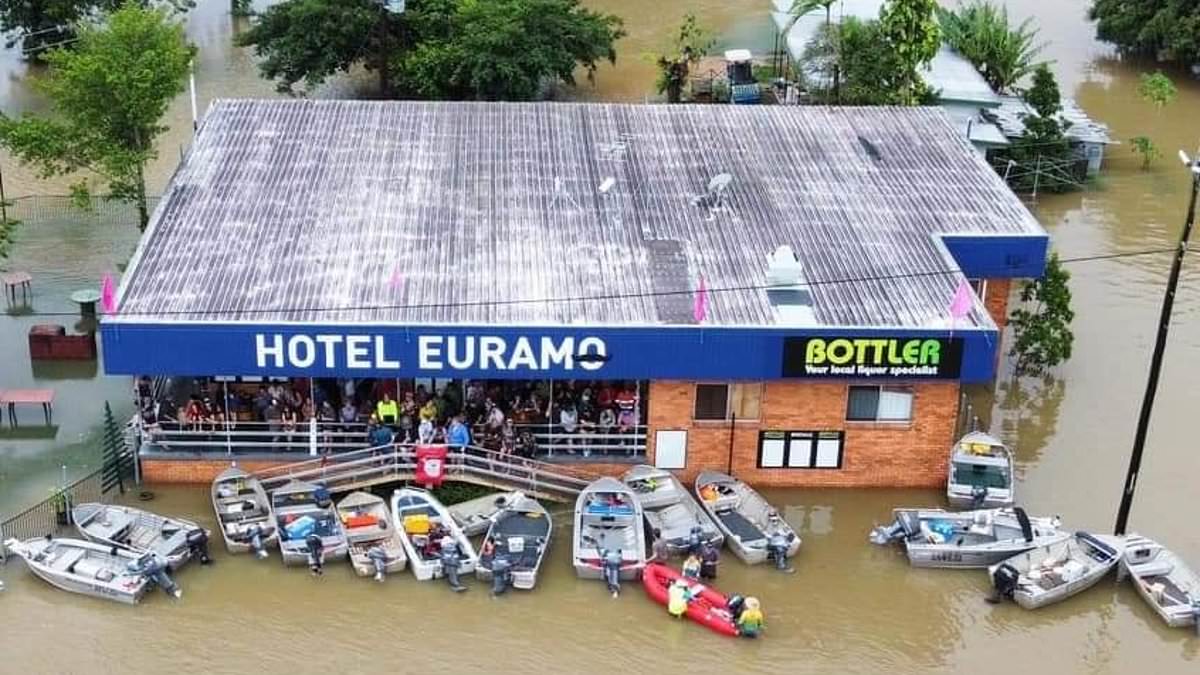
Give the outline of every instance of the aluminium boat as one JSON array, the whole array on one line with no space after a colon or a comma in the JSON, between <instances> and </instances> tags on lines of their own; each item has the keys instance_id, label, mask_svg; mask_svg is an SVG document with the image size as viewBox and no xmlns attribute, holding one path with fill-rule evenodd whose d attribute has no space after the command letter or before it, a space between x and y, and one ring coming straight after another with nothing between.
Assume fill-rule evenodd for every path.
<instances>
[{"instance_id":1,"label":"aluminium boat","mask_svg":"<svg viewBox=\"0 0 1200 675\"><path fill-rule=\"evenodd\" d=\"M276 545L278 536L270 499L258 479L236 466L231 466L218 475L212 484L211 493L213 506L226 549L231 555L252 552L262 558L267 557L269 548Z\"/></svg>"},{"instance_id":2,"label":"aluminium boat","mask_svg":"<svg viewBox=\"0 0 1200 675\"><path fill-rule=\"evenodd\" d=\"M445 576L440 539L448 536L457 544L459 551L458 575L473 574L478 563L478 554L469 539L454 520L446 506L429 492L420 488L406 487L394 491L391 501L391 505L395 528L399 533L408 561L408 566L418 580L425 581Z\"/></svg>"},{"instance_id":3,"label":"aluminium boat","mask_svg":"<svg viewBox=\"0 0 1200 675\"><path fill-rule=\"evenodd\" d=\"M965 435L955 444L950 456L947 496L952 509L977 509L1011 507L1014 500L1013 454L1003 443L986 433L975 431Z\"/></svg>"},{"instance_id":4,"label":"aluminium boat","mask_svg":"<svg viewBox=\"0 0 1200 675\"><path fill-rule=\"evenodd\" d=\"M309 552L307 537L313 533L321 538L324 561L346 558L348 551L348 544L345 532L331 502L323 499L318 502L318 485L298 480L292 480L270 494L278 532L278 543L284 565L309 565Z\"/></svg>"},{"instance_id":5,"label":"aluminium boat","mask_svg":"<svg viewBox=\"0 0 1200 675\"><path fill-rule=\"evenodd\" d=\"M346 533L350 561L357 575L374 577L377 581L384 581L385 575L406 570L407 557L399 531L395 526L387 505L382 498L368 492L352 492L337 503L337 512Z\"/></svg>"},{"instance_id":6,"label":"aluminium boat","mask_svg":"<svg viewBox=\"0 0 1200 675\"><path fill-rule=\"evenodd\" d=\"M1059 518L1030 517L1020 506L1009 509L993 509L955 512L939 509L900 508L893 511L894 522L890 525L876 527L869 537L874 544L885 545L896 542L903 543L910 564L915 567L946 568L985 568L1032 549L1061 542L1072 534L1059 528Z\"/></svg>"},{"instance_id":7,"label":"aluminium boat","mask_svg":"<svg viewBox=\"0 0 1200 675\"><path fill-rule=\"evenodd\" d=\"M795 556L801 545L801 540L794 530L763 497L744 482L717 471L701 471L695 482L695 489L701 505L712 517L725 536L725 542L738 558L748 564L759 564L767 561L771 554L770 548L774 540L784 551L784 560L776 562L781 567L786 566L786 559Z\"/></svg>"},{"instance_id":8,"label":"aluminium boat","mask_svg":"<svg viewBox=\"0 0 1200 675\"><path fill-rule=\"evenodd\" d=\"M494 567L499 559L511 575L513 589L532 590L536 584L539 572L550 543L552 531L552 520L547 510L536 500L518 493L518 497L510 500L502 511L493 515L484 540L493 543L493 552L481 556L475 570L478 579L492 581Z\"/></svg>"},{"instance_id":9,"label":"aluminium boat","mask_svg":"<svg viewBox=\"0 0 1200 675\"><path fill-rule=\"evenodd\" d=\"M668 471L647 465L638 465L626 472L621 480L633 490L642 507L644 519L650 531L659 530L672 554L679 555L686 554L692 546L693 530L699 542L710 542L719 548L724 542L724 536L709 513L701 507L678 479Z\"/></svg>"},{"instance_id":10,"label":"aluminium boat","mask_svg":"<svg viewBox=\"0 0 1200 675\"><path fill-rule=\"evenodd\" d=\"M494 493L470 500L447 506L452 517L468 537L478 536L486 532L492 524L492 517L504 510L508 504L525 496L519 491L501 493Z\"/></svg>"},{"instance_id":11,"label":"aluminium boat","mask_svg":"<svg viewBox=\"0 0 1200 675\"><path fill-rule=\"evenodd\" d=\"M610 569L618 569L617 575L620 580L638 579L646 563L646 547L642 508L631 488L614 478L604 477L589 484L580 492L574 512L573 566L578 576L587 579L604 579L605 554L620 556L619 566L615 559Z\"/></svg>"},{"instance_id":12,"label":"aluminium boat","mask_svg":"<svg viewBox=\"0 0 1200 675\"><path fill-rule=\"evenodd\" d=\"M1194 627L1200 634L1200 576L1177 555L1157 542L1140 535L1132 534L1127 537L1124 555L1121 561L1121 574L1131 578L1135 587L1144 600L1169 627Z\"/></svg>"},{"instance_id":13,"label":"aluminium boat","mask_svg":"<svg viewBox=\"0 0 1200 675\"><path fill-rule=\"evenodd\" d=\"M159 515L148 511L126 506L96 503L81 503L72 508L71 516L76 529L84 539L100 544L128 548L136 552L152 552L164 558L171 569L177 569L198 553L202 553L206 550L209 532L192 521Z\"/></svg>"},{"instance_id":14,"label":"aluminium boat","mask_svg":"<svg viewBox=\"0 0 1200 675\"><path fill-rule=\"evenodd\" d=\"M5 548L24 560L31 573L51 585L64 591L127 604L137 604L154 584L152 577L138 569L138 562L148 554L117 546L76 539L43 537L24 540L9 539L4 542Z\"/></svg>"},{"instance_id":15,"label":"aluminium boat","mask_svg":"<svg viewBox=\"0 0 1200 675\"><path fill-rule=\"evenodd\" d=\"M990 567L988 571L998 597L1009 597L1024 609L1035 609L1064 600L1092 587L1116 567L1125 549L1125 537L1078 532L1069 538L1024 552Z\"/></svg>"}]
</instances>

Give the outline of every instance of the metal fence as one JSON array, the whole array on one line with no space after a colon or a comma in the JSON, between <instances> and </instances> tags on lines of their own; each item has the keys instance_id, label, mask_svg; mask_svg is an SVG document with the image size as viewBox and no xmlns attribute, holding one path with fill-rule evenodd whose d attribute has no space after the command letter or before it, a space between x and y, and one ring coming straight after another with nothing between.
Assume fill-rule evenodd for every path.
<instances>
[{"instance_id":1,"label":"metal fence","mask_svg":"<svg viewBox=\"0 0 1200 675\"><path fill-rule=\"evenodd\" d=\"M111 492L104 489L104 468L100 468L58 490L44 500L11 517L0 522L0 561L6 561L7 552L3 542L7 537L21 540L59 534L70 526L70 511L76 504L90 502L105 502Z\"/></svg>"}]
</instances>

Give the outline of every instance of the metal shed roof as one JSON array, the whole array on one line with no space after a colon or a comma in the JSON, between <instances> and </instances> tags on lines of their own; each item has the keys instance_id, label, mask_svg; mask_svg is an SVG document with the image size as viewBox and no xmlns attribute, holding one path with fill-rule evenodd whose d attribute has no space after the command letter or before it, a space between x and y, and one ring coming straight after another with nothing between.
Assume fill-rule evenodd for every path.
<instances>
[{"instance_id":1,"label":"metal shed roof","mask_svg":"<svg viewBox=\"0 0 1200 675\"><path fill-rule=\"evenodd\" d=\"M842 108L709 105L679 106L608 104L222 100L212 105L194 145L172 179L120 287L116 322L222 321L502 325L665 325L693 323L690 296L702 275L711 291L706 325L785 326L767 296L767 255L783 244L795 249L810 287L818 325L945 328L947 307L962 276L937 234L1045 236L1035 219L937 108ZM733 177L720 205L703 200L709 180L724 172ZM979 305L959 327L993 325Z\"/></svg>"}]
</instances>

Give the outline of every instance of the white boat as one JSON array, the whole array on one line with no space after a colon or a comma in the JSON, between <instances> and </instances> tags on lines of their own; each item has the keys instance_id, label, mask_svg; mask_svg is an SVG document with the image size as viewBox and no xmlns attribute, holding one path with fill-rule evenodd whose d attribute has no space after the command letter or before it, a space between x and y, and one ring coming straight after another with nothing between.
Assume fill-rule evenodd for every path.
<instances>
[{"instance_id":1,"label":"white boat","mask_svg":"<svg viewBox=\"0 0 1200 675\"><path fill-rule=\"evenodd\" d=\"M1011 598L1023 608L1032 610L1063 600L1092 587L1115 568L1125 549L1125 537L1077 532L1072 537L1027 551L990 567L988 571L998 596Z\"/></svg>"},{"instance_id":2,"label":"white boat","mask_svg":"<svg viewBox=\"0 0 1200 675\"><path fill-rule=\"evenodd\" d=\"M953 512L941 509L902 508L893 510L894 520L891 525L875 527L870 536L872 543L884 545L894 542L903 542L910 564L915 567L950 568L985 568L1032 549L1061 542L1071 536L1069 532L1059 529L1059 518L1030 517L1019 506L1011 509L995 509Z\"/></svg>"},{"instance_id":3,"label":"white boat","mask_svg":"<svg viewBox=\"0 0 1200 675\"><path fill-rule=\"evenodd\" d=\"M538 574L551 540L552 522L548 511L536 500L517 493L517 497L510 500L502 511L493 515L484 540L493 542L494 551L491 555L481 556L475 571L478 579L492 581L494 563L499 559L507 565L512 577L512 587L529 591L536 585Z\"/></svg>"},{"instance_id":4,"label":"white boat","mask_svg":"<svg viewBox=\"0 0 1200 675\"><path fill-rule=\"evenodd\" d=\"M492 517L505 509L508 504L520 498L524 498L524 494L519 491L502 493L495 493L449 506L447 507L452 517L468 537L478 536L486 532L492 524Z\"/></svg>"},{"instance_id":5,"label":"white boat","mask_svg":"<svg viewBox=\"0 0 1200 675\"><path fill-rule=\"evenodd\" d=\"M5 548L23 559L32 573L53 586L65 591L128 604L137 604L154 584L149 576L135 570L138 560L147 554L116 546L75 539L52 539L47 537L24 540L9 539L4 542Z\"/></svg>"},{"instance_id":6,"label":"white boat","mask_svg":"<svg viewBox=\"0 0 1200 675\"><path fill-rule=\"evenodd\" d=\"M1194 626L1200 633L1200 576L1178 556L1155 541L1135 534L1127 536L1125 552L1121 562L1122 574L1130 576L1138 592L1149 606L1171 627L1181 627Z\"/></svg>"},{"instance_id":7,"label":"white boat","mask_svg":"<svg viewBox=\"0 0 1200 675\"><path fill-rule=\"evenodd\" d=\"M367 492L353 492L337 503L337 511L348 540L350 561L358 576L373 576L382 582L384 575L402 571L406 568L407 558L399 531L394 524L387 506L382 498Z\"/></svg>"},{"instance_id":8,"label":"white boat","mask_svg":"<svg viewBox=\"0 0 1200 675\"><path fill-rule=\"evenodd\" d=\"M321 538L324 561L346 558L348 551L348 544L344 529L334 510L332 502L318 503L318 486L302 481L292 480L271 493L272 507L275 515L279 547L284 565L309 565L309 548L306 540L308 535L314 533Z\"/></svg>"},{"instance_id":9,"label":"white boat","mask_svg":"<svg viewBox=\"0 0 1200 675\"><path fill-rule=\"evenodd\" d=\"M794 530L762 496L743 482L725 474L714 471L701 471L696 480L695 487L700 504L712 517L725 535L725 542L738 558L748 564L758 564L769 560L771 542L785 550L784 560L776 562L781 567L786 566L786 560L796 555L801 545L801 540Z\"/></svg>"},{"instance_id":10,"label":"white boat","mask_svg":"<svg viewBox=\"0 0 1200 675\"><path fill-rule=\"evenodd\" d=\"M612 477L603 477L584 487L577 500L574 515L573 565L578 577L589 579L604 579L604 553L620 554L619 579L624 580L638 579L646 563L646 547L642 508L631 488Z\"/></svg>"},{"instance_id":11,"label":"white boat","mask_svg":"<svg viewBox=\"0 0 1200 675\"><path fill-rule=\"evenodd\" d=\"M473 574L478 562L478 556L471 542L451 516L447 508L429 492L420 488L405 487L394 491L391 502L394 524L400 535L409 563L409 567L417 579L423 581L443 577L444 573L437 532L450 536L458 546L460 552L458 575Z\"/></svg>"},{"instance_id":12,"label":"white boat","mask_svg":"<svg viewBox=\"0 0 1200 675\"><path fill-rule=\"evenodd\" d=\"M269 497L257 478L235 466L231 466L216 477L211 488L213 506L227 551L232 554L252 552L260 557L267 558L269 548L276 545L278 536Z\"/></svg>"},{"instance_id":13,"label":"white boat","mask_svg":"<svg viewBox=\"0 0 1200 675\"><path fill-rule=\"evenodd\" d=\"M72 520L76 529L86 540L106 545L126 547L138 552L152 552L164 558L171 569L177 569L189 560L196 552L205 556L209 532L192 521L160 515L132 507L94 503L80 503L72 509Z\"/></svg>"},{"instance_id":14,"label":"white boat","mask_svg":"<svg viewBox=\"0 0 1200 675\"><path fill-rule=\"evenodd\" d=\"M724 536L707 511L702 508L678 479L668 471L647 465L637 465L626 472L621 480L633 490L642 508L645 521L650 531L658 530L674 556L688 553L694 529L700 542L710 542L719 548L724 542Z\"/></svg>"},{"instance_id":15,"label":"white boat","mask_svg":"<svg viewBox=\"0 0 1200 675\"><path fill-rule=\"evenodd\" d=\"M967 509L999 508L1012 506L1014 499L1013 455L1001 441L985 433L975 431L967 434L954 445L950 458L947 497L952 508Z\"/></svg>"}]
</instances>

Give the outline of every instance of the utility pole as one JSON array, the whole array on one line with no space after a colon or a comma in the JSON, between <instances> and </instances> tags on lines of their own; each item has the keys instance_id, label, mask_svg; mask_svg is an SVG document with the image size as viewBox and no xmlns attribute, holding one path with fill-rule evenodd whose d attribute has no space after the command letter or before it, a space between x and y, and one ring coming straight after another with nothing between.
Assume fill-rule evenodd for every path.
<instances>
[{"instance_id":1,"label":"utility pole","mask_svg":"<svg viewBox=\"0 0 1200 675\"><path fill-rule=\"evenodd\" d=\"M1180 150L1179 156L1191 173L1191 190L1187 215L1173 262L1162 305L1158 331L1150 366L1147 385L1143 400L1121 501L1114 530L1117 535L1125 534L1136 486L1167 340L1174 300L1183 262L1194 222L1198 191L1200 187L1200 154L1193 160Z\"/></svg>"}]
</instances>

